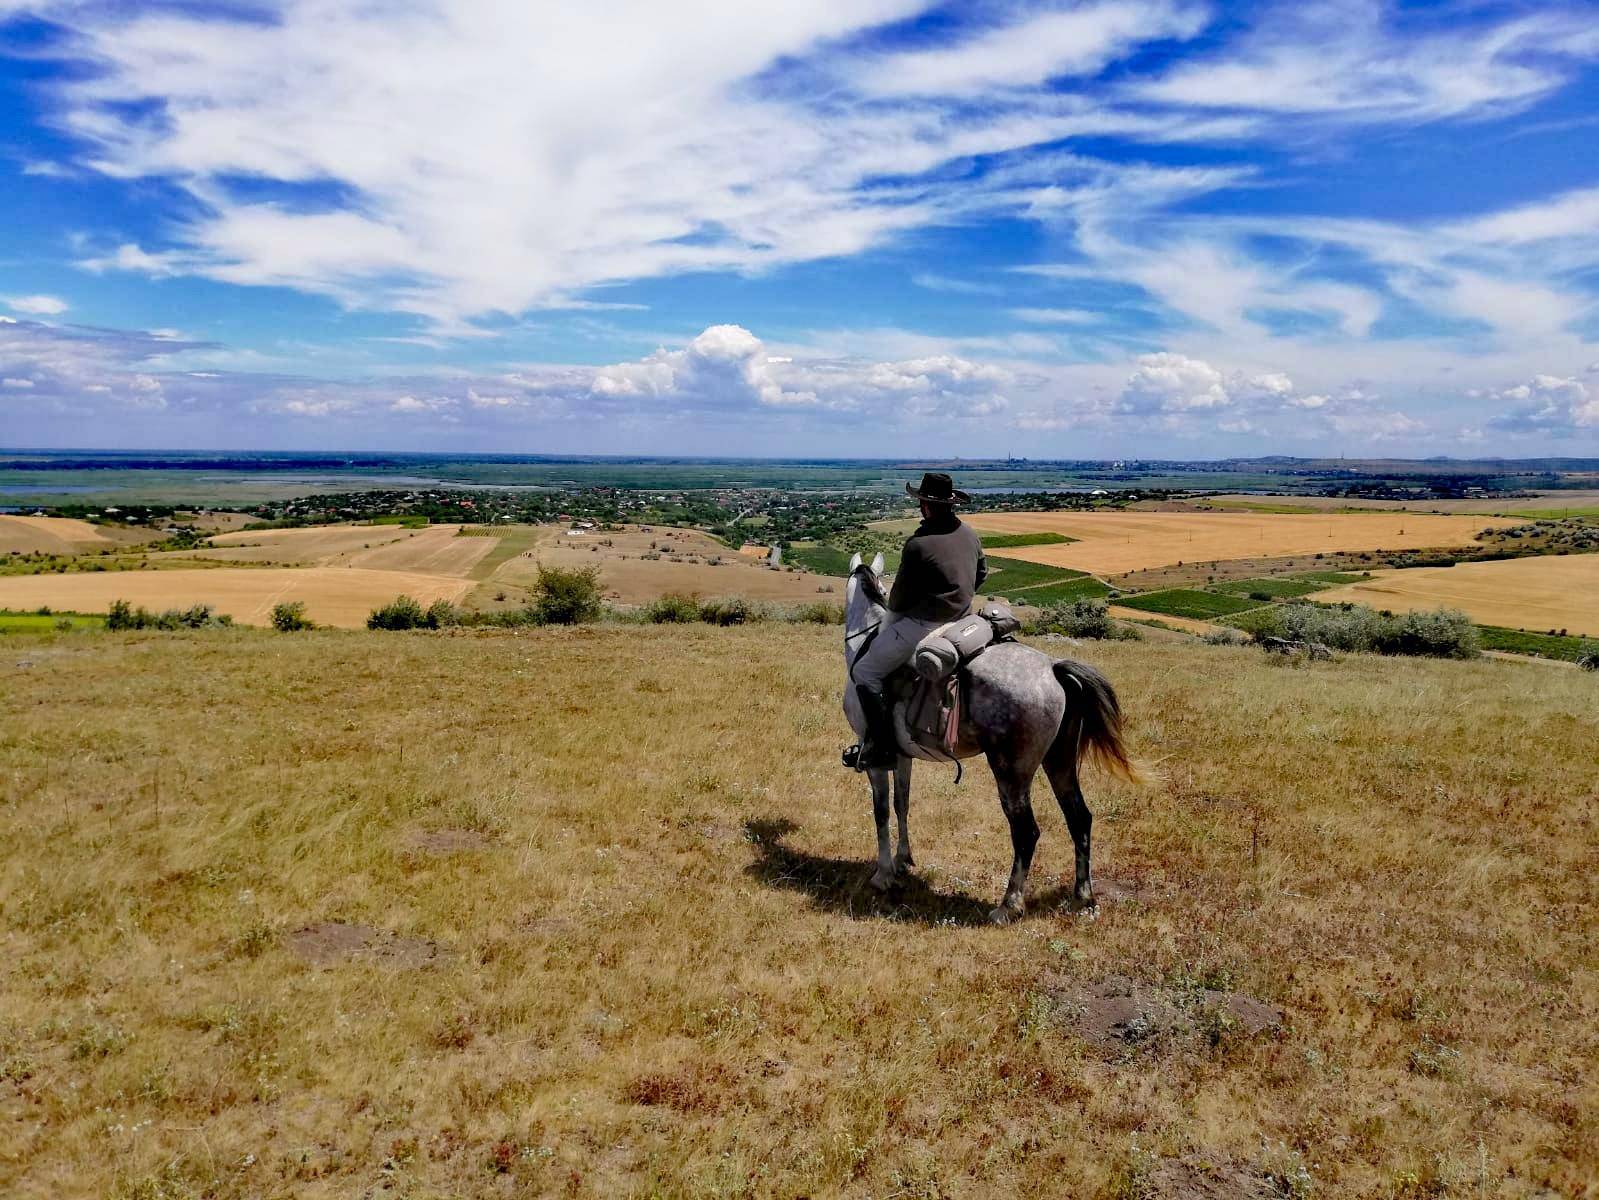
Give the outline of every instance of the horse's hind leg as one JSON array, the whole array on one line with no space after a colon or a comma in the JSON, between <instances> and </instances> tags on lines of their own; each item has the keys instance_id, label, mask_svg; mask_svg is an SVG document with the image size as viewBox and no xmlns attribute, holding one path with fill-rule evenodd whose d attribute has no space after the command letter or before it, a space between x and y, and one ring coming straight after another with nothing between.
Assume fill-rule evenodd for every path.
<instances>
[{"instance_id":1,"label":"horse's hind leg","mask_svg":"<svg viewBox=\"0 0 1599 1200\"><path fill-rule=\"evenodd\" d=\"M894 809L897 822L899 842L894 864L896 874L902 875L915 865L911 847L908 826L913 759L905 755L900 755L895 769L894 792Z\"/></svg>"},{"instance_id":2,"label":"horse's hind leg","mask_svg":"<svg viewBox=\"0 0 1599 1200\"><path fill-rule=\"evenodd\" d=\"M1013 768L1007 768L992 761L999 790L1001 805L1009 824L1013 848L1013 864L1006 890L999 906L990 912L990 919L997 924L1005 924L1022 915L1025 908L1024 894L1033 856L1040 832L1030 801L1030 789L1035 767L1024 773Z\"/></svg>"},{"instance_id":3,"label":"horse's hind leg","mask_svg":"<svg viewBox=\"0 0 1599 1200\"><path fill-rule=\"evenodd\" d=\"M1094 903L1091 872L1091 839L1092 817L1081 790L1078 766L1081 724L1069 716L1045 758L1044 767L1073 839L1075 850L1075 874L1074 899L1077 904L1086 906Z\"/></svg>"}]
</instances>

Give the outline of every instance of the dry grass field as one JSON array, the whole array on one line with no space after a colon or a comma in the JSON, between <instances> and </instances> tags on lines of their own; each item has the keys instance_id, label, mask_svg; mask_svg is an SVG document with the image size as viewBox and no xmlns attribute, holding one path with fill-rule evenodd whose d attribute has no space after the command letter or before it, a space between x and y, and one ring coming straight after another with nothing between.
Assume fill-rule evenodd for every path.
<instances>
[{"instance_id":1,"label":"dry grass field","mask_svg":"<svg viewBox=\"0 0 1599 1200\"><path fill-rule=\"evenodd\" d=\"M1589 675L1497 662L1348 659L1294 667L1245 649L1116 643L1081 648L1121 688L1135 749L1164 773L1143 790L1091 780L1101 905L1096 919L1058 907L1072 859L1061 817L1039 796L1043 835L1028 919L1005 929L984 925L1009 857L988 773L920 768L913 814L917 876L886 900L866 888L874 841L864 784L839 768L838 631L789 626L698 627L435 634L217 632L15 638L0 659L0 788L7 852L0 860L0 1193L10 1197L1029 1197L1591 1197L1599 1169L1595 770L1599 693Z\"/></svg>"},{"instance_id":2,"label":"dry grass field","mask_svg":"<svg viewBox=\"0 0 1599 1200\"><path fill-rule=\"evenodd\" d=\"M417 572L330 567L284 568L265 567L257 569L177 569L0 577L0 608L29 611L45 605L58 610L92 613L104 612L118 599L157 611L203 603L243 624L267 625L273 605L283 601L304 601L307 616L317 623L349 628L362 627L372 609L406 593L426 605L439 598L457 602L473 588L471 580Z\"/></svg>"},{"instance_id":3,"label":"dry grass field","mask_svg":"<svg viewBox=\"0 0 1599 1200\"><path fill-rule=\"evenodd\" d=\"M86 551L111 549L122 543L107 536L101 528L78 519L0 514L0 554L15 553L29 553L74 554Z\"/></svg>"},{"instance_id":4,"label":"dry grass field","mask_svg":"<svg viewBox=\"0 0 1599 1200\"><path fill-rule=\"evenodd\" d=\"M1487 527L1515 522L1500 518L1371 512L1326 514L1208 513L1118 511L1108 512L978 513L968 519L983 533L1058 532L1078 540L1067 544L1020 547L1004 551L1009 556L1107 575L1175 564L1348 551L1399 550L1471 545L1476 533Z\"/></svg>"},{"instance_id":5,"label":"dry grass field","mask_svg":"<svg viewBox=\"0 0 1599 1200\"><path fill-rule=\"evenodd\" d=\"M1533 630L1567 630L1574 635L1599 636L1599 555L1588 554L1460 563L1450 567L1376 571L1373 579L1316 593L1313 599L1330 602L1352 601L1381 609L1400 611L1445 607L1463 610L1478 623Z\"/></svg>"}]
</instances>

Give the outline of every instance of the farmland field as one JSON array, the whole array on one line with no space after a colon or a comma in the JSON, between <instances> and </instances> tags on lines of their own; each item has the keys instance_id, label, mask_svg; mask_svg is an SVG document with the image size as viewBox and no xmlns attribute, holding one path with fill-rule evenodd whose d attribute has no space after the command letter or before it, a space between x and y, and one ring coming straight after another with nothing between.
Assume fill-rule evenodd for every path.
<instances>
[{"instance_id":1,"label":"farmland field","mask_svg":"<svg viewBox=\"0 0 1599 1200\"><path fill-rule=\"evenodd\" d=\"M33 575L0 578L0 608L30 610L42 606L84 612L105 612L118 598L154 610L210 603L218 612L246 624L267 624L272 607L280 601L304 601L308 617L319 623L345 627L361 626L372 609L406 593L425 605L437 599L461 600L474 586L470 580L416 572L368 570L333 567L284 568L264 567L252 569L203 569Z\"/></svg>"},{"instance_id":2,"label":"farmland field","mask_svg":"<svg viewBox=\"0 0 1599 1200\"><path fill-rule=\"evenodd\" d=\"M1042 783L1034 795L1043 832L1027 920L1000 930L983 923L1008 866L1009 846L988 772L917 768L914 878L885 900L870 893L871 813L861 780L838 767L838 632L781 625L720 631L698 627L438 634L216 632L10 638L0 662L0 776L9 851L0 861L0 1179L7 1198L483 1195L988 1197L1581 1196L1599 1172L1593 820L1599 697L1589 676L1511 663L1349 659L1294 668L1242 648L1113 643L1079 649L1119 686L1135 751L1164 770L1148 788L1090 779L1101 906L1096 920L1059 907L1072 853ZM1108 1025L1135 993L1181 1020ZM1243 1019L1203 1006L1207 992L1236 999Z\"/></svg>"},{"instance_id":3,"label":"farmland field","mask_svg":"<svg viewBox=\"0 0 1599 1200\"><path fill-rule=\"evenodd\" d=\"M1599 554L1529 557L1505 560L1462 563L1447 567L1376 571L1372 579L1316 593L1313 599L1329 602L1349 601L1397 611L1445 607L1462 609L1477 623L1538 631L1566 630L1573 634L1599 636Z\"/></svg>"},{"instance_id":4,"label":"farmland field","mask_svg":"<svg viewBox=\"0 0 1599 1200\"><path fill-rule=\"evenodd\" d=\"M982 533L1060 532L1078 540L1071 544L1019 547L1009 551L1010 556L1107 575L1166 565L1355 550L1397 550L1470 545L1478 531L1497 524L1515 524L1509 519L1458 515L1446 516L1399 513L1269 514L1123 511L1102 512L977 513L969 522Z\"/></svg>"},{"instance_id":5,"label":"farmland field","mask_svg":"<svg viewBox=\"0 0 1599 1200\"><path fill-rule=\"evenodd\" d=\"M111 549L121 543L107 536L101 528L82 520L66 518L0 514L0 554L29 553L73 554L89 550Z\"/></svg>"},{"instance_id":6,"label":"farmland field","mask_svg":"<svg viewBox=\"0 0 1599 1200\"><path fill-rule=\"evenodd\" d=\"M1262 602L1243 596L1189 589L1169 589L1138 595L1120 597L1117 603L1120 607L1161 614L1204 620L1230 615L1260 606Z\"/></svg>"},{"instance_id":7,"label":"farmland field","mask_svg":"<svg viewBox=\"0 0 1599 1200\"><path fill-rule=\"evenodd\" d=\"M714 597L741 597L759 601L795 603L818 599L819 589L843 591L840 582L800 570L770 570L763 562L741 554L705 534L692 530L628 526L616 531L596 531L575 536L551 527L532 553L505 563L494 576L495 581L528 586L535 580L539 563L565 568L599 567L602 585L610 599L623 604L644 604L668 592Z\"/></svg>"}]
</instances>

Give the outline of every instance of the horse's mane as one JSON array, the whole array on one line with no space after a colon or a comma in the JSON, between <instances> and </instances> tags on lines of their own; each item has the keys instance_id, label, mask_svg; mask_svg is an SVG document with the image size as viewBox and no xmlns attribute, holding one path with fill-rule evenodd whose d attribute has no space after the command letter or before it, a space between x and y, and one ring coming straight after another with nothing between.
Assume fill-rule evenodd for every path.
<instances>
[{"instance_id":1,"label":"horse's mane","mask_svg":"<svg viewBox=\"0 0 1599 1200\"><path fill-rule=\"evenodd\" d=\"M855 568L853 574L872 600L880 606L886 606L887 601L879 578L869 565L863 563Z\"/></svg>"}]
</instances>

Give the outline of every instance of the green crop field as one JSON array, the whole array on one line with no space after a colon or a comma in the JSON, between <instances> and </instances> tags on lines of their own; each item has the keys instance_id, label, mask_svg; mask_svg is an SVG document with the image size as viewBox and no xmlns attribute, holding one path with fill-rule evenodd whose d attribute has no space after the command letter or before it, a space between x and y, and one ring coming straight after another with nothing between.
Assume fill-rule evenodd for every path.
<instances>
[{"instance_id":1,"label":"green crop field","mask_svg":"<svg viewBox=\"0 0 1599 1200\"><path fill-rule=\"evenodd\" d=\"M1329 570L1325 571L1301 572L1289 577L1296 580L1316 581L1325 584L1345 584L1359 582L1371 578L1369 571L1356 573Z\"/></svg>"},{"instance_id":2,"label":"green crop field","mask_svg":"<svg viewBox=\"0 0 1599 1200\"><path fill-rule=\"evenodd\" d=\"M102 629L106 621L102 615L71 613L52 613L0 611L0 634L21 633L35 634L61 630L63 622L67 623L70 631L89 629Z\"/></svg>"},{"instance_id":3,"label":"green crop field","mask_svg":"<svg viewBox=\"0 0 1599 1200\"><path fill-rule=\"evenodd\" d=\"M1235 614L1260 607L1260 602L1251 599L1214 592L1185 589L1166 590L1119 598L1117 602L1121 606L1152 612L1204 620Z\"/></svg>"},{"instance_id":4,"label":"green crop field","mask_svg":"<svg viewBox=\"0 0 1599 1200\"><path fill-rule=\"evenodd\" d=\"M1084 575L1047 585L1017 590L1011 593L995 592L985 586L985 594L1003 595L1012 602L1040 607L1063 601L1070 601L1085 597L1101 598L1108 595L1111 589L1100 580L1091 576Z\"/></svg>"},{"instance_id":5,"label":"green crop field","mask_svg":"<svg viewBox=\"0 0 1599 1200\"><path fill-rule=\"evenodd\" d=\"M817 574L838 577L847 576L853 552L829 544L797 543L783 552L784 564L798 566ZM897 550L885 550L885 573L891 574L898 570L901 553ZM870 555L862 555L869 559Z\"/></svg>"},{"instance_id":6,"label":"green crop field","mask_svg":"<svg viewBox=\"0 0 1599 1200\"><path fill-rule=\"evenodd\" d=\"M1000 556L987 556L989 574L983 590L999 594L1009 590L1028 588L1083 577L1087 573L1073 569Z\"/></svg>"},{"instance_id":7,"label":"green crop field","mask_svg":"<svg viewBox=\"0 0 1599 1200\"><path fill-rule=\"evenodd\" d=\"M1050 532L1031 532L1027 533L991 534L981 535L981 542L984 548L1006 548L1073 543L1080 540L1060 533Z\"/></svg>"},{"instance_id":8,"label":"green crop field","mask_svg":"<svg viewBox=\"0 0 1599 1200\"><path fill-rule=\"evenodd\" d=\"M1205 590L1248 597L1256 593L1275 598L1297 598L1324 589L1328 584L1324 581L1281 577L1277 578L1259 578L1218 582Z\"/></svg>"},{"instance_id":9,"label":"green crop field","mask_svg":"<svg viewBox=\"0 0 1599 1200\"><path fill-rule=\"evenodd\" d=\"M1599 639L1531 633L1496 626L1478 625L1482 645L1484 649L1497 650L1574 662L1586 654L1599 653Z\"/></svg>"}]
</instances>

